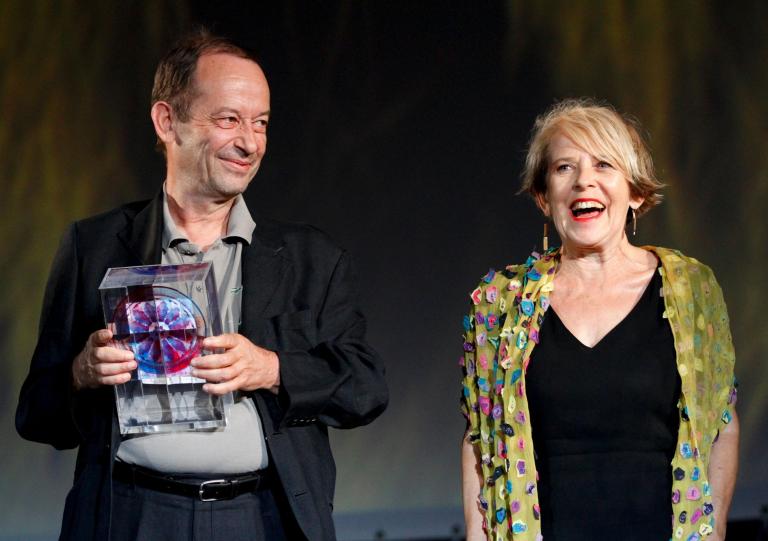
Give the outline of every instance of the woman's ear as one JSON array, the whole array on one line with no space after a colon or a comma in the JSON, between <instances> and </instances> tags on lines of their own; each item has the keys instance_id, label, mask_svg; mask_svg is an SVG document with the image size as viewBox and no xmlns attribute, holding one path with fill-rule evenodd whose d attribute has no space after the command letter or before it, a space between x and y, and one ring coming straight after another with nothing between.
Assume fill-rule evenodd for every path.
<instances>
[{"instance_id":1,"label":"woman's ear","mask_svg":"<svg viewBox=\"0 0 768 541\"><path fill-rule=\"evenodd\" d=\"M538 192L534 194L534 199L536 204L545 216L550 217L550 209L549 204L546 197L546 194Z\"/></svg>"}]
</instances>

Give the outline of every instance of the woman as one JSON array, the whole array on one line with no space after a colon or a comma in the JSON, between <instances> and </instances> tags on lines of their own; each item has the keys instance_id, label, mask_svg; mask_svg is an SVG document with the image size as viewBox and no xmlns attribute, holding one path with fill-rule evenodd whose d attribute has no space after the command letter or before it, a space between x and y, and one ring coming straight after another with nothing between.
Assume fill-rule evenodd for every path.
<instances>
[{"instance_id":1,"label":"woman","mask_svg":"<svg viewBox=\"0 0 768 541\"><path fill-rule=\"evenodd\" d=\"M723 539L737 468L738 423L734 409L733 350L723 296L709 267L668 248L632 246L625 229L635 229L637 218L661 201L650 155L634 123L609 107L587 100L568 100L557 104L536 121L526 161L523 186L558 232L563 247L532 255L525 264L489 272L472 293L472 311L465 319L463 410L469 423L462 447L463 496L468 539L498 540L668 540Z\"/></svg>"}]
</instances>

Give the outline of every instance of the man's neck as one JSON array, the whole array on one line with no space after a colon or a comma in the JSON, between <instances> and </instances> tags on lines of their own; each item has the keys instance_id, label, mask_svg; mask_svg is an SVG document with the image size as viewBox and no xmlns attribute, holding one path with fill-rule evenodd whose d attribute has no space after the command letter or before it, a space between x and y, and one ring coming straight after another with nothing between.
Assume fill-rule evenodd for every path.
<instances>
[{"instance_id":1,"label":"man's neck","mask_svg":"<svg viewBox=\"0 0 768 541\"><path fill-rule=\"evenodd\" d=\"M209 198L201 197L185 193L166 184L166 193L169 212L176 226L186 237L192 243L197 245L204 251L220 238L226 235L230 211L236 198L222 201L214 201Z\"/></svg>"}]
</instances>

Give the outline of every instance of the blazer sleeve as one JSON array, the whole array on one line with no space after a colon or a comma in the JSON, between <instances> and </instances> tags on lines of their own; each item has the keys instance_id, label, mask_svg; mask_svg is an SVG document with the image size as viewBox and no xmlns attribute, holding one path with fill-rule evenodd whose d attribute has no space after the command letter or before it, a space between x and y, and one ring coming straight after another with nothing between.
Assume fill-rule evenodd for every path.
<instances>
[{"instance_id":1,"label":"blazer sleeve","mask_svg":"<svg viewBox=\"0 0 768 541\"><path fill-rule=\"evenodd\" d=\"M45 291L37 344L32 357L29 372L21 388L15 421L18 433L25 439L51 444L57 449L74 448L82 442L81 432L75 420L76 403L88 393L76 398L72 386L71 365L84 343L82 324L79 314L79 271L76 224L72 224L65 233L55 256Z\"/></svg>"},{"instance_id":2,"label":"blazer sleeve","mask_svg":"<svg viewBox=\"0 0 768 541\"><path fill-rule=\"evenodd\" d=\"M369 423L385 409L388 401L388 394L383 363L377 354L365 340L366 325L364 317L356 306L352 266L347 252L342 252L332 273L320 306L316 322L318 337L316 345L309 350L279 350L281 384L279 398L285 412L282 423L292 427L319 422L338 428L351 428Z\"/></svg>"}]
</instances>

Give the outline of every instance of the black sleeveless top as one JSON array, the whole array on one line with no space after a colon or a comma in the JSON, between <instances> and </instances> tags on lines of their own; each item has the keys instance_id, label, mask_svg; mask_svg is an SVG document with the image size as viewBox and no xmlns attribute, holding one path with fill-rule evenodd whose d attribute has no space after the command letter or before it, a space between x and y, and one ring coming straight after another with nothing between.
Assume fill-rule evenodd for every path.
<instances>
[{"instance_id":1,"label":"black sleeveless top","mask_svg":"<svg viewBox=\"0 0 768 541\"><path fill-rule=\"evenodd\" d=\"M626 317L592 348L585 346L568 331L552 308L547 311L540 330L540 343L535 348L525 378L539 481L538 486L544 541L593 541L599 539L614 539L646 541L669 540L672 529L671 489L672 476L670 463L676 448L679 418L677 404L680 394L680 381L677 371L673 337L667 320L662 318L661 276L656 272L636 306Z\"/></svg>"}]
</instances>

